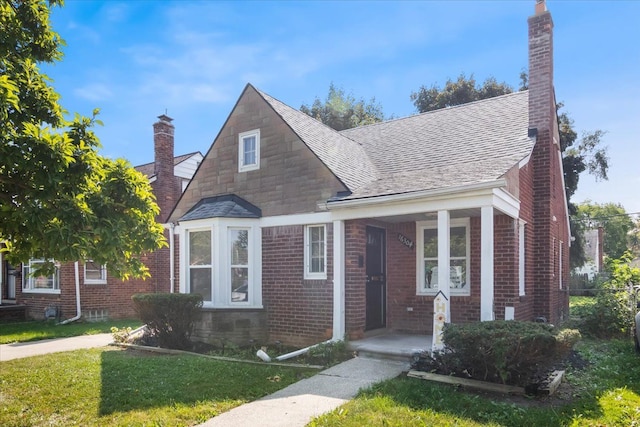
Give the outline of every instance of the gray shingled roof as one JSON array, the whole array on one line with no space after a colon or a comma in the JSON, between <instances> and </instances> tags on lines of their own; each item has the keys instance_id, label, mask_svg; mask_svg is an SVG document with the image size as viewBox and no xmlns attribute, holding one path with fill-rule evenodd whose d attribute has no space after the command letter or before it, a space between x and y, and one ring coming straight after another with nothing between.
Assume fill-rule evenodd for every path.
<instances>
[{"instance_id":1,"label":"gray shingled roof","mask_svg":"<svg viewBox=\"0 0 640 427\"><path fill-rule=\"evenodd\" d=\"M275 111L328 168L352 191L369 182L377 176L377 171L360 144L348 138L304 113L290 107L265 93L258 90L261 96L272 106Z\"/></svg>"},{"instance_id":2,"label":"gray shingled roof","mask_svg":"<svg viewBox=\"0 0 640 427\"><path fill-rule=\"evenodd\" d=\"M233 194L211 197L202 199L183 216L178 221L185 221L201 219L216 218L224 217L225 218L261 218L261 211L259 208L238 196Z\"/></svg>"},{"instance_id":3,"label":"gray shingled roof","mask_svg":"<svg viewBox=\"0 0 640 427\"><path fill-rule=\"evenodd\" d=\"M348 199L405 193L480 183L499 179L511 168L530 154L535 140L528 136L528 90L395 120L345 130L339 133L359 143L368 155L368 159L377 170L377 176L352 192Z\"/></svg>"}]
</instances>

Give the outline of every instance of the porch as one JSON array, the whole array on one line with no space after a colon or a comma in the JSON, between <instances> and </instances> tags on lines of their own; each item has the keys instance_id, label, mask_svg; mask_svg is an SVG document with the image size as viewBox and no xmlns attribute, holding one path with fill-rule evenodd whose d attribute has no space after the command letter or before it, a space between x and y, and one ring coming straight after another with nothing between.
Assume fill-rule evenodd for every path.
<instances>
[{"instance_id":1,"label":"porch","mask_svg":"<svg viewBox=\"0 0 640 427\"><path fill-rule=\"evenodd\" d=\"M405 334L384 330L380 330L362 339L348 342L348 346L351 351L356 352L361 357L380 359L394 360L410 362L414 354L426 351L431 351L432 343L432 335L415 335Z\"/></svg>"}]
</instances>

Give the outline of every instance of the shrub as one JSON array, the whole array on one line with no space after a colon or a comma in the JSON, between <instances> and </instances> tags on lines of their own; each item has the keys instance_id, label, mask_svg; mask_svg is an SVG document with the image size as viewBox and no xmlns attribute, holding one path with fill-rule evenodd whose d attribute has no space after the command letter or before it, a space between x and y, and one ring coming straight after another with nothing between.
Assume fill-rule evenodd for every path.
<instances>
[{"instance_id":1,"label":"shrub","mask_svg":"<svg viewBox=\"0 0 640 427\"><path fill-rule=\"evenodd\" d=\"M164 348L181 349L190 349L192 345L190 338L195 322L199 317L202 304L202 296L195 294L134 294L132 298L135 308L142 322L146 323L147 327L152 335L156 338L159 346Z\"/></svg>"},{"instance_id":2,"label":"shrub","mask_svg":"<svg viewBox=\"0 0 640 427\"><path fill-rule=\"evenodd\" d=\"M579 332L574 330L559 331L549 324L514 321L493 321L464 324L447 324L443 330L444 351L420 359L415 368L492 382L524 386L538 373L549 370L555 362L567 355L580 337Z\"/></svg>"}]
</instances>

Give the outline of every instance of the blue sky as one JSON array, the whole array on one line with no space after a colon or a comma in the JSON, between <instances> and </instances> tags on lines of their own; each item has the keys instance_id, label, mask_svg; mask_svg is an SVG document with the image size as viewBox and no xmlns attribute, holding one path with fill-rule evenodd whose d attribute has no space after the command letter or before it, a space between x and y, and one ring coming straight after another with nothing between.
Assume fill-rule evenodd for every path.
<instances>
[{"instance_id":1,"label":"blue sky","mask_svg":"<svg viewBox=\"0 0 640 427\"><path fill-rule=\"evenodd\" d=\"M527 18L532 15L535 1L356 1L350 2L328 1L229 2L209 1L66 1L65 7L54 10L51 22L67 43L62 62L43 68L62 97L62 106L71 113L89 114L97 107L104 125L95 129L103 145L102 153L111 157L124 157L135 165L153 161L152 125L164 111L175 120L176 155L197 151L206 153L247 82L295 108L312 103L316 97L325 98L331 81L356 97L368 100L374 97L386 114L401 117L416 113L409 97L422 86L440 85L464 72L482 82L488 75L517 87L521 70L527 67ZM569 1L551 0L546 2L555 22L555 84L557 100L563 101L579 132L601 129L607 131L604 141L610 156L609 181L599 182L584 174L574 201L619 202L630 212L640 212L640 142L640 86L637 81L640 74L640 1Z\"/></svg>"}]
</instances>

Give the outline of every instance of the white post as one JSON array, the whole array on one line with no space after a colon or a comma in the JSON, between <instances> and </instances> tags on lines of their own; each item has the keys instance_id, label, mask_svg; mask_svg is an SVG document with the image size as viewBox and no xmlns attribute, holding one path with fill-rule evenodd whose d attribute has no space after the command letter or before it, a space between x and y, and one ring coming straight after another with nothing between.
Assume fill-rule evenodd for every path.
<instances>
[{"instance_id":1,"label":"white post","mask_svg":"<svg viewBox=\"0 0 640 427\"><path fill-rule=\"evenodd\" d=\"M333 335L332 340L344 340L346 332L345 327L345 230L344 221L337 220L333 222Z\"/></svg>"},{"instance_id":2,"label":"white post","mask_svg":"<svg viewBox=\"0 0 640 427\"><path fill-rule=\"evenodd\" d=\"M487 321L494 320L494 311L493 307L494 295L494 219L492 206L483 206L481 209L481 305L480 309L481 321Z\"/></svg>"},{"instance_id":3,"label":"white post","mask_svg":"<svg viewBox=\"0 0 640 427\"><path fill-rule=\"evenodd\" d=\"M438 270L437 279L438 289L444 296L446 300L446 317L445 322L450 322L450 309L449 305L450 297L450 216L449 211L446 210L438 211L437 235L438 243Z\"/></svg>"}]
</instances>

